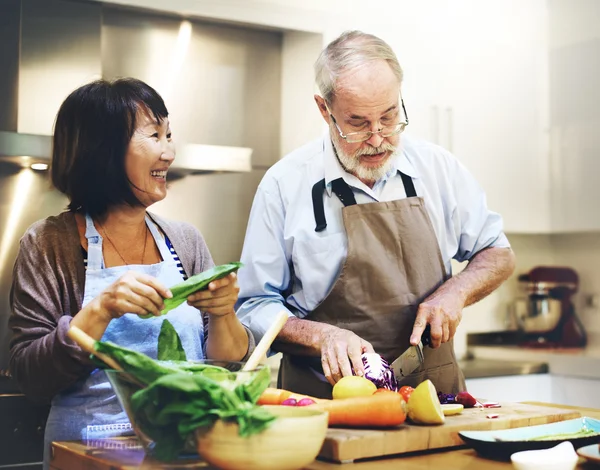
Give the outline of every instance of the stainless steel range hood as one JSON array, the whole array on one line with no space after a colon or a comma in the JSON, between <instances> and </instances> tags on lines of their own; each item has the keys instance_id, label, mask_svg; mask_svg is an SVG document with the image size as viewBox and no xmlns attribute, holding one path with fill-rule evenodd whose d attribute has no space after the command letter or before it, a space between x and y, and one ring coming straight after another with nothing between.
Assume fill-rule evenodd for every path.
<instances>
[{"instance_id":1,"label":"stainless steel range hood","mask_svg":"<svg viewBox=\"0 0 600 470\"><path fill-rule=\"evenodd\" d=\"M115 32L114 24L106 27L102 4L64 0L1 0L0 5L0 64L0 160L25 167L35 163L49 163L51 155L51 137L55 115L64 98L75 88L96 78L129 75L144 79L152 64L139 63L134 71L129 67L125 74L112 62L114 54L106 54L105 50L115 40L109 36ZM177 156L172 168L174 174L225 172L251 172L251 148L232 145L225 137L218 142L196 142L197 133L187 132L188 136L178 133ZM206 114L206 108L190 103L175 112L188 115L179 117L183 122L200 122L200 113ZM164 96L164 90L149 81ZM189 97L197 94L190 89ZM180 96L186 90L178 90ZM142 35L135 31L130 34Z\"/></svg>"}]
</instances>

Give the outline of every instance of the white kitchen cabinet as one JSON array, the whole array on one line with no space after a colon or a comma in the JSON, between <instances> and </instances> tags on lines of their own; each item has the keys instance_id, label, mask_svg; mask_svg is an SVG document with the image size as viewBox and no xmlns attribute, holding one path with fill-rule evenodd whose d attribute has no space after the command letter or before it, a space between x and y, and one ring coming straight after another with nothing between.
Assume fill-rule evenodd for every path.
<instances>
[{"instance_id":1,"label":"white kitchen cabinet","mask_svg":"<svg viewBox=\"0 0 600 470\"><path fill-rule=\"evenodd\" d=\"M569 0L555 0L549 3L551 40L549 54L550 86L550 112L551 134L550 143L553 220L553 230L557 232L600 231L600 213L597 208L600 197L600 186L597 181L600 170L600 159L598 155L600 148L600 93L597 77L600 72L600 31L597 26L600 19L600 2L588 0L577 3L577 9Z\"/></svg>"},{"instance_id":2,"label":"white kitchen cabinet","mask_svg":"<svg viewBox=\"0 0 600 470\"><path fill-rule=\"evenodd\" d=\"M440 105L441 144L450 149L473 173L487 193L489 208L503 214L506 232L529 233L549 232L551 226L549 194L548 124L547 9L545 0L528 1L510 0L499 2L472 0L462 0L449 5L447 19L448 31L442 52L444 56L443 90Z\"/></svg>"},{"instance_id":3,"label":"white kitchen cabinet","mask_svg":"<svg viewBox=\"0 0 600 470\"><path fill-rule=\"evenodd\" d=\"M466 379L467 391L476 398L501 402L512 402L531 401L550 402L552 397L551 394L551 376L548 374L531 374L527 375L520 375L493 377Z\"/></svg>"},{"instance_id":4,"label":"white kitchen cabinet","mask_svg":"<svg viewBox=\"0 0 600 470\"><path fill-rule=\"evenodd\" d=\"M562 376L552 374L551 393L551 403L594 408L600 408L600 380L596 379L590 379L574 377Z\"/></svg>"}]
</instances>

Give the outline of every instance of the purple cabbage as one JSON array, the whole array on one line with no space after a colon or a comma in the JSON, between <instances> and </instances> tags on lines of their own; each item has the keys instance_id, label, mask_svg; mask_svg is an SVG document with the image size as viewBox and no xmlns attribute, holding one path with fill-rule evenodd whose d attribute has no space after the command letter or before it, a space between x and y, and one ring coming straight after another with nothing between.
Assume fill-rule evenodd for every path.
<instances>
[{"instance_id":1,"label":"purple cabbage","mask_svg":"<svg viewBox=\"0 0 600 470\"><path fill-rule=\"evenodd\" d=\"M398 383L387 361L378 354L374 353L363 353L361 357L364 367L365 373L365 377L376 385L377 388L383 388L398 392Z\"/></svg>"},{"instance_id":2,"label":"purple cabbage","mask_svg":"<svg viewBox=\"0 0 600 470\"><path fill-rule=\"evenodd\" d=\"M441 404L451 404L456 403L456 398L454 394L446 394L442 392L438 392L438 397Z\"/></svg>"}]
</instances>

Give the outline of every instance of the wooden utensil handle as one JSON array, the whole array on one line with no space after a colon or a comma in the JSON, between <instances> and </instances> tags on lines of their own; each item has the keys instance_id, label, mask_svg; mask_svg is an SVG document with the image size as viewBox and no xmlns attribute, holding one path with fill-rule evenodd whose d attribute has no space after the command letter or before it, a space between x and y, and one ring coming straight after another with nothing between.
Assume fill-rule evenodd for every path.
<instances>
[{"instance_id":1,"label":"wooden utensil handle","mask_svg":"<svg viewBox=\"0 0 600 470\"><path fill-rule=\"evenodd\" d=\"M70 326L67 335L81 347L85 351L92 354L100 359L113 369L121 371L122 368L115 360L108 356L95 350L95 340L76 326Z\"/></svg>"},{"instance_id":2,"label":"wooden utensil handle","mask_svg":"<svg viewBox=\"0 0 600 470\"><path fill-rule=\"evenodd\" d=\"M248 360L241 370L252 370L256 368L268 350L288 318L288 314L284 309L278 313L274 322L265 333Z\"/></svg>"}]
</instances>

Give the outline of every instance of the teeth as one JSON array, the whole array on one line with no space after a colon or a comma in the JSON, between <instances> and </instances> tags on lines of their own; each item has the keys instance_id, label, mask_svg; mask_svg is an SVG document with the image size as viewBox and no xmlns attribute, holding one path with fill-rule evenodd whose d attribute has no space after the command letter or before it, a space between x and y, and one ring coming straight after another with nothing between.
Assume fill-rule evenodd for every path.
<instances>
[{"instance_id":1,"label":"teeth","mask_svg":"<svg viewBox=\"0 0 600 470\"><path fill-rule=\"evenodd\" d=\"M151 171L151 176L156 177L166 177L167 171Z\"/></svg>"}]
</instances>

